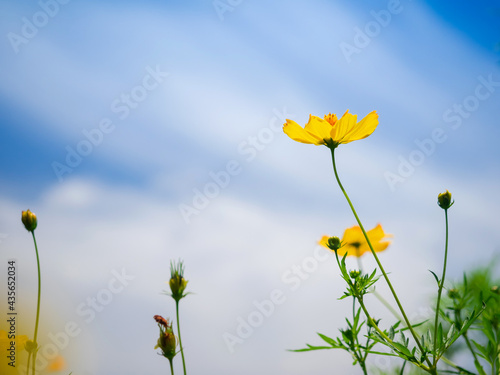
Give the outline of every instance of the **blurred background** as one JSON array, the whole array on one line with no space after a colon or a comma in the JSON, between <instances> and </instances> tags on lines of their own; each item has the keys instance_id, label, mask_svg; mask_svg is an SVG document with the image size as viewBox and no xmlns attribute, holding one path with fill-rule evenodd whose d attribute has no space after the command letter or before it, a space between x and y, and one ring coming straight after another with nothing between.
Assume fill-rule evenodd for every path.
<instances>
[{"instance_id":1,"label":"blurred background","mask_svg":"<svg viewBox=\"0 0 500 375\"><path fill-rule=\"evenodd\" d=\"M436 284L428 270L441 271L444 245L444 217L436 202L438 194L449 188L457 202L450 211L449 287L467 270L493 262L500 250L498 223L500 178L499 125L500 73L499 69L500 9L499 1L447 2L398 0L362 2L229 0L201 1L95 1L43 0L24 3L0 1L0 164L0 276L5 279L8 259L17 259L19 319L24 334L31 335L36 301L36 263L31 236L21 225L21 211L30 208L40 220L36 232L42 267L41 343L53 343L66 362L65 374L95 375L168 373L168 361L154 353L158 330L153 315L175 318L175 302L161 293L168 287L171 259L184 259L190 295L181 302L181 328L189 374L359 374L345 351L293 353L286 350L321 344L316 331L335 338L352 306L348 300L337 301L345 289L333 257L316 243L324 234L341 236L355 221L334 180L328 148L295 143L280 130L287 117L304 126L309 116L349 111L361 117L376 109L381 124L369 138L339 147L337 157L339 172L367 230L379 223L394 238L381 257L411 318L425 320ZM367 301L385 325L393 319L373 297ZM370 365L388 370L399 361L373 358ZM376 267L368 254L361 260L366 270ZM2 314L6 317L6 288L1 288ZM391 299L381 281L378 290ZM176 372L181 373L181 361L176 358Z\"/></svg>"}]
</instances>

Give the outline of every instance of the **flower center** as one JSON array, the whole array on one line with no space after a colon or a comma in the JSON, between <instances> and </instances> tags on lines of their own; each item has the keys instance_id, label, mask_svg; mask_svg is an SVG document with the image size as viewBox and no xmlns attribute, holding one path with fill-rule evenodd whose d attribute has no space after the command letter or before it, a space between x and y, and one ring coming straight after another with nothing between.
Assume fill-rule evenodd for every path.
<instances>
[{"instance_id":1,"label":"flower center","mask_svg":"<svg viewBox=\"0 0 500 375\"><path fill-rule=\"evenodd\" d=\"M327 121L330 125L334 126L334 125L337 121L337 116L334 114L329 113L329 114L324 116L325 121Z\"/></svg>"}]
</instances>

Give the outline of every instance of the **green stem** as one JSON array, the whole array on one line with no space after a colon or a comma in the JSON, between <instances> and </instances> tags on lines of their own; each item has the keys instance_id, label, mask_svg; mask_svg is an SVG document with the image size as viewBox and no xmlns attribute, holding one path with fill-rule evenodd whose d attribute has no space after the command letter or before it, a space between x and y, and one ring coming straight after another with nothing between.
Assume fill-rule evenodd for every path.
<instances>
[{"instance_id":1,"label":"green stem","mask_svg":"<svg viewBox=\"0 0 500 375\"><path fill-rule=\"evenodd\" d=\"M182 343L181 338L180 330L179 315L179 300L176 300L176 311L177 327L179 342L180 350L182 359L184 375L186 375L186 371L185 360L184 356Z\"/></svg>"},{"instance_id":2,"label":"green stem","mask_svg":"<svg viewBox=\"0 0 500 375\"><path fill-rule=\"evenodd\" d=\"M32 374L35 375L36 359L38 348L37 339L39 320L40 311L41 291L41 270L39 258L39 254L38 250L35 236L34 231L31 231L34 243L36 255L37 262L38 276L38 287L37 306L36 319L35 323L34 340L35 348L33 353Z\"/></svg>"},{"instance_id":3,"label":"green stem","mask_svg":"<svg viewBox=\"0 0 500 375\"><path fill-rule=\"evenodd\" d=\"M373 288L371 291L378 300L387 308L398 321L402 321L403 319L397 312L389 303L385 298L381 295Z\"/></svg>"},{"instance_id":4,"label":"green stem","mask_svg":"<svg viewBox=\"0 0 500 375\"><path fill-rule=\"evenodd\" d=\"M26 370L26 374L29 375L30 362L31 358L31 351L28 355L27 365Z\"/></svg>"},{"instance_id":5,"label":"green stem","mask_svg":"<svg viewBox=\"0 0 500 375\"><path fill-rule=\"evenodd\" d=\"M477 370L478 370L478 372L480 367L481 369L484 374L484 370L482 367L472 346L467 334L467 330L461 335L463 336L467 346L472 355L474 359L474 363ZM461 319L461 309L457 307L454 311L455 313L455 319L458 327L461 327L463 323Z\"/></svg>"},{"instance_id":6,"label":"green stem","mask_svg":"<svg viewBox=\"0 0 500 375\"><path fill-rule=\"evenodd\" d=\"M398 321L402 321L403 319L397 312L382 295L381 295L375 290L375 286L373 286L369 291L389 310ZM364 273L363 270L361 259L361 257L357 254L356 259L357 257L357 261L358 267L362 274ZM358 253L359 252L359 248L357 248Z\"/></svg>"},{"instance_id":7,"label":"green stem","mask_svg":"<svg viewBox=\"0 0 500 375\"><path fill-rule=\"evenodd\" d=\"M358 295L353 296L357 299L368 321L369 325L373 327L379 334L381 336L388 342L391 343L393 342L376 324L371 317L369 313L364 304L363 299ZM338 255L337 251L335 251L335 254L338 265L341 270L342 270L342 268ZM348 281L349 288L354 291L354 287L351 281Z\"/></svg>"},{"instance_id":8,"label":"green stem","mask_svg":"<svg viewBox=\"0 0 500 375\"><path fill-rule=\"evenodd\" d=\"M412 335L421 353L425 353L418 338L416 333L410 323L408 318L386 273L378 257L375 252L367 234L350 199L342 185L340 179L338 175L335 161L335 157L334 148L332 148L331 151L333 167L335 175L337 182L347 201L366 240L377 264L381 271L385 280L388 285L402 315L406 324ZM432 366L427 356L425 359L429 366L429 367L433 367Z\"/></svg>"},{"instance_id":9,"label":"green stem","mask_svg":"<svg viewBox=\"0 0 500 375\"><path fill-rule=\"evenodd\" d=\"M357 297L353 296L353 307L352 311L353 317L353 329L355 329L355 331L353 331L353 336L355 333L355 346L357 350L355 348L355 355L365 375L367 374L366 369L365 361L366 359L366 355L364 356L362 355L361 346L359 342L358 335L358 328L357 323L355 327L354 324L355 320L356 322L356 298Z\"/></svg>"},{"instance_id":10,"label":"green stem","mask_svg":"<svg viewBox=\"0 0 500 375\"><path fill-rule=\"evenodd\" d=\"M173 363L172 359L169 359L171 374L172 375L174 375L174 372Z\"/></svg>"},{"instance_id":11,"label":"green stem","mask_svg":"<svg viewBox=\"0 0 500 375\"><path fill-rule=\"evenodd\" d=\"M445 279L447 263L448 247L448 220L447 209L445 209L445 223L446 227L445 238L445 250L443 268L442 277L439 284L438 289L438 293L436 309L435 315L434 330L434 340L433 344L434 352L434 365L435 367L438 360L437 338L438 324L438 320L440 308L441 297Z\"/></svg>"},{"instance_id":12,"label":"green stem","mask_svg":"<svg viewBox=\"0 0 500 375\"><path fill-rule=\"evenodd\" d=\"M405 360L402 366L400 371L400 375L403 375L404 374L404 370L407 363L407 361Z\"/></svg>"}]
</instances>

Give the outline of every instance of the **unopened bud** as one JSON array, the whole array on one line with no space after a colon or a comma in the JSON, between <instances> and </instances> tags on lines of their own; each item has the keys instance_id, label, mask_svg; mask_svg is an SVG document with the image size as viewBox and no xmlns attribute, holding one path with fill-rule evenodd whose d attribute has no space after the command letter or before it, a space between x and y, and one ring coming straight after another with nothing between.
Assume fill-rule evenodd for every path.
<instances>
[{"instance_id":1,"label":"unopened bud","mask_svg":"<svg viewBox=\"0 0 500 375\"><path fill-rule=\"evenodd\" d=\"M350 271L350 276L352 279L356 279L360 276L361 272L358 270L354 270Z\"/></svg>"},{"instance_id":2,"label":"unopened bud","mask_svg":"<svg viewBox=\"0 0 500 375\"><path fill-rule=\"evenodd\" d=\"M452 197L451 193L447 190L445 190L447 191L438 195L438 205L445 210L449 208L453 205L454 201L452 201Z\"/></svg>"},{"instance_id":3,"label":"unopened bud","mask_svg":"<svg viewBox=\"0 0 500 375\"><path fill-rule=\"evenodd\" d=\"M32 232L36 229L37 225L37 218L35 214L33 213L28 209L27 211L22 211L22 222L27 230L31 232Z\"/></svg>"},{"instance_id":4,"label":"unopened bud","mask_svg":"<svg viewBox=\"0 0 500 375\"><path fill-rule=\"evenodd\" d=\"M169 284L174 300L178 301L185 296L184 291L187 285L188 281L183 276L184 271L184 267L182 261L180 261L176 264L175 262L171 262L171 277L169 281Z\"/></svg>"},{"instance_id":5,"label":"unopened bud","mask_svg":"<svg viewBox=\"0 0 500 375\"><path fill-rule=\"evenodd\" d=\"M155 349L161 349L162 355L170 360L172 360L176 353L177 340L173 332L172 325L169 320L162 317L158 315L155 315L154 318L160 328L160 332Z\"/></svg>"},{"instance_id":6,"label":"unopened bud","mask_svg":"<svg viewBox=\"0 0 500 375\"><path fill-rule=\"evenodd\" d=\"M448 290L448 297L452 299L456 299L460 297L459 293L457 289L456 289L453 288Z\"/></svg>"},{"instance_id":7,"label":"unopened bud","mask_svg":"<svg viewBox=\"0 0 500 375\"><path fill-rule=\"evenodd\" d=\"M336 251L342 247L341 240L340 241L339 237L329 237L327 241L327 247L332 250L335 251Z\"/></svg>"},{"instance_id":8,"label":"unopened bud","mask_svg":"<svg viewBox=\"0 0 500 375\"><path fill-rule=\"evenodd\" d=\"M25 344L25 349L28 353L32 353L36 350L38 346L37 343L31 340L27 340Z\"/></svg>"}]
</instances>

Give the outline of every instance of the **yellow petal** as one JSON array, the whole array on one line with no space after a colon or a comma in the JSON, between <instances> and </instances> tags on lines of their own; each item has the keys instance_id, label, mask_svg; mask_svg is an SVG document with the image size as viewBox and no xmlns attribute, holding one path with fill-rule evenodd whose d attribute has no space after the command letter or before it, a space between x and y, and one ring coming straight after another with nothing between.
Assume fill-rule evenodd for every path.
<instances>
[{"instance_id":1,"label":"yellow petal","mask_svg":"<svg viewBox=\"0 0 500 375\"><path fill-rule=\"evenodd\" d=\"M324 140L331 138L330 134L332 127L330 123L316 116L310 115L308 123L305 125L304 129L312 136L316 138L320 144L324 144Z\"/></svg>"},{"instance_id":2,"label":"yellow petal","mask_svg":"<svg viewBox=\"0 0 500 375\"><path fill-rule=\"evenodd\" d=\"M359 122L345 137L342 143L347 143L365 138L372 134L378 125L378 115L376 111L372 111Z\"/></svg>"},{"instance_id":3,"label":"yellow petal","mask_svg":"<svg viewBox=\"0 0 500 375\"><path fill-rule=\"evenodd\" d=\"M329 236L324 235L320 240L319 242L318 240L318 244L319 244L329 249L330 250L327 245Z\"/></svg>"},{"instance_id":4,"label":"yellow petal","mask_svg":"<svg viewBox=\"0 0 500 375\"><path fill-rule=\"evenodd\" d=\"M314 137L308 132L294 121L287 119L285 124L283 125L283 129L284 133L288 135L292 139L298 142L309 144L320 144L318 138Z\"/></svg>"},{"instance_id":5,"label":"yellow petal","mask_svg":"<svg viewBox=\"0 0 500 375\"><path fill-rule=\"evenodd\" d=\"M356 125L357 119L357 115L350 114L347 110L344 115L337 121L331 132L331 136L333 140L340 143L344 143L344 139L348 133L352 131L352 130Z\"/></svg>"}]
</instances>

